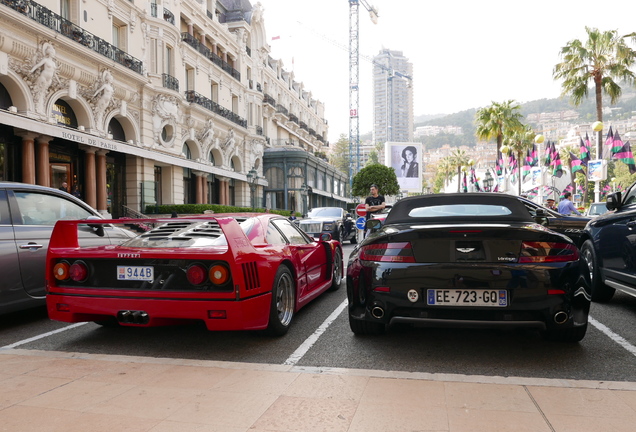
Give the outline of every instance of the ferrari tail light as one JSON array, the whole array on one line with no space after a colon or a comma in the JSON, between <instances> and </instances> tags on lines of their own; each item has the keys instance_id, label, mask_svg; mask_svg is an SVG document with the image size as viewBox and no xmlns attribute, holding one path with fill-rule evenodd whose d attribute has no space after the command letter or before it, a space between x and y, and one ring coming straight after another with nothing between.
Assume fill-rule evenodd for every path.
<instances>
[{"instance_id":1,"label":"ferrari tail light","mask_svg":"<svg viewBox=\"0 0 636 432\"><path fill-rule=\"evenodd\" d=\"M216 285L223 285L228 282L229 278L229 269L225 265L221 264L215 264L210 268L209 273L209 278L212 283Z\"/></svg>"},{"instance_id":2,"label":"ferrari tail light","mask_svg":"<svg viewBox=\"0 0 636 432\"><path fill-rule=\"evenodd\" d=\"M360 257L361 260L375 261L380 262L393 262L414 263L415 260L410 242L395 242L391 243L383 243L366 245L361 248Z\"/></svg>"},{"instance_id":3,"label":"ferrari tail light","mask_svg":"<svg viewBox=\"0 0 636 432\"><path fill-rule=\"evenodd\" d=\"M186 271L186 276L189 283L193 285L200 285L207 280L207 271L203 265L199 264L193 264L188 267Z\"/></svg>"},{"instance_id":4,"label":"ferrari tail light","mask_svg":"<svg viewBox=\"0 0 636 432\"><path fill-rule=\"evenodd\" d=\"M54 267L53 272L54 272L54 276L57 280L62 281L69 279L70 275L70 265L65 261L57 263Z\"/></svg>"},{"instance_id":5,"label":"ferrari tail light","mask_svg":"<svg viewBox=\"0 0 636 432\"><path fill-rule=\"evenodd\" d=\"M86 264L82 261L75 261L70 267L69 271L70 277L73 281L78 282L83 282L87 280L88 276L88 268Z\"/></svg>"},{"instance_id":6,"label":"ferrari tail light","mask_svg":"<svg viewBox=\"0 0 636 432\"><path fill-rule=\"evenodd\" d=\"M521 251L518 262L523 263L539 263L562 262L569 262L579 260L579 252L575 245L567 243L553 242L522 242Z\"/></svg>"}]
</instances>

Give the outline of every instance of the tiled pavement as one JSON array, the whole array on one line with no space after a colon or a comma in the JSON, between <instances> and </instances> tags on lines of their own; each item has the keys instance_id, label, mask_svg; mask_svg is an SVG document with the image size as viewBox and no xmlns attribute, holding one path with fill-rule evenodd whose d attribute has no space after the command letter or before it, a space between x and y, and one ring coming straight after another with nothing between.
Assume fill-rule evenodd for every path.
<instances>
[{"instance_id":1,"label":"tiled pavement","mask_svg":"<svg viewBox=\"0 0 636 432\"><path fill-rule=\"evenodd\" d=\"M488 377L343 369L322 369L291 366L100 355L9 349L0 349L0 431L93 432L133 431L172 432L210 431L215 432L302 432L306 431L343 432L412 432L417 431L488 432L513 431L632 432L636 430L636 383Z\"/></svg>"}]
</instances>

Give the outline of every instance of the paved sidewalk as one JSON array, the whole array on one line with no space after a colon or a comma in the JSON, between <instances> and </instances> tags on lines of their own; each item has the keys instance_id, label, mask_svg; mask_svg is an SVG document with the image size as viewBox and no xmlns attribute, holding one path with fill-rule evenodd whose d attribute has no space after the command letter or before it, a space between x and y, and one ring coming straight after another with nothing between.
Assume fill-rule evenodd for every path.
<instances>
[{"instance_id":1,"label":"paved sidewalk","mask_svg":"<svg viewBox=\"0 0 636 432\"><path fill-rule=\"evenodd\" d=\"M325 369L290 366L101 355L9 349L0 349L0 431L91 432L135 431L170 432L208 431L231 432L394 432L432 431L473 432L515 431L632 432L636 429L636 383L507 378L344 369Z\"/></svg>"}]
</instances>

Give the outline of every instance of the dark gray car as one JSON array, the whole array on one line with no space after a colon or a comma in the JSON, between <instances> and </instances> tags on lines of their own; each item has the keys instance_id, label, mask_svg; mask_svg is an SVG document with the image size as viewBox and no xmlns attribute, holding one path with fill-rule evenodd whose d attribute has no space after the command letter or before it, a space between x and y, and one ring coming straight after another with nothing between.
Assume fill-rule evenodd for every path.
<instances>
[{"instance_id":1,"label":"dark gray car","mask_svg":"<svg viewBox=\"0 0 636 432\"><path fill-rule=\"evenodd\" d=\"M102 218L100 214L84 202L65 192L55 189L34 185L9 182L0 182L0 267L2 274L0 285L0 314L11 312L45 304L45 262L49 240L56 221L62 219L76 219ZM117 244L124 240L136 236L133 232L107 225L102 231L86 225L81 228L80 244L87 245Z\"/></svg>"},{"instance_id":2,"label":"dark gray car","mask_svg":"<svg viewBox=\"0 0 636 432\"><path fill-rule=\"evenodd\" d=\"M618 192L608 195L606 205L609 211L592 219L585 229L581 254L588 265L592 282L592 301L605 302L611 300L616 290L636 296L636 182L624 193Z\"/></svg>"}]
</instances>

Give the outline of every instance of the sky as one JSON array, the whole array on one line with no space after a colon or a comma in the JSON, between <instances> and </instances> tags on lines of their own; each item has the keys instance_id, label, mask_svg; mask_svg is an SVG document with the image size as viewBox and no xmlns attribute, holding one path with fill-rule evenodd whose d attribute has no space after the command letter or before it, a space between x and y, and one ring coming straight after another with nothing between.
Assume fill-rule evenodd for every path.
<instances>
[{"instance_id":1,"label":"sky","mask_svg":"<svg viewBox=\"0 0 636 432\"><path fill-rule=\"evenodd\" d=\"M616 30L622 35L636 31L635 9L629 1L541 0L526 2L491 0L442 0L367 0L366 3L377 8L379 14L378 23L373 24L361 0L359 4L359 131L361 135L372 131L372 65L369 60L383 49L401 51L413 63L414 115L435 114L449 114L512 99L520 103L546 98L560 97L560 83L552 79L553 67L561 60L559 54L561 48L574 39L587 40L586 25L603 31ZM294 72L296 80L303 83L312 96L325 104L329 129L328 140L334 144L342 134L349 136L349 0L258 0L263 7L265 27L273 58L282 60L285 69Z\"/></svg>"}]
</instances>

